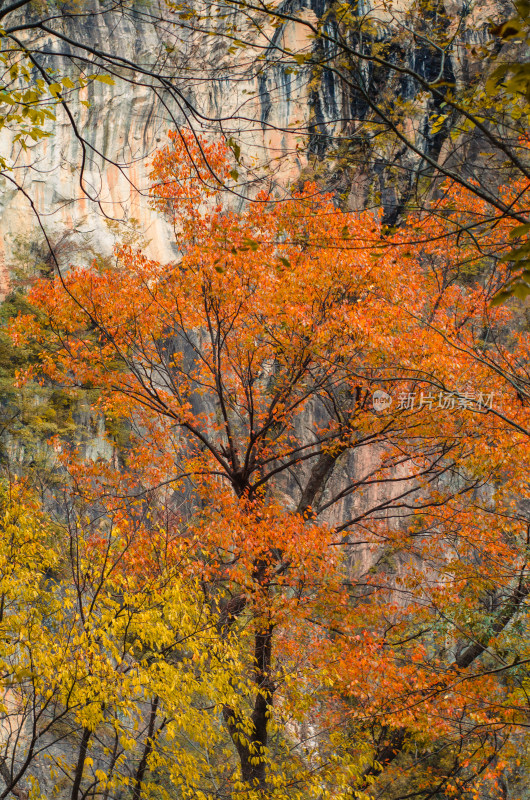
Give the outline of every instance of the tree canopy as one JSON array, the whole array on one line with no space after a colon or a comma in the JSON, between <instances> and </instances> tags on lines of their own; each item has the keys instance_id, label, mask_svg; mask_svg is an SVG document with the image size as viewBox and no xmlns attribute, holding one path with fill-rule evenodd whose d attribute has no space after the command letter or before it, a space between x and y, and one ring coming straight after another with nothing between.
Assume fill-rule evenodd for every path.
<instances>
[{"instance_id":1,"label":"tree canopy","mask_svg":"<svg viewBox=\"0 0 530 800\"><path fill-rule=\"evenodd\" d=\"M41 718L51 733L77 742L59 766L72 797L128 792L133 796L263 798L430 797L487 796L521 780L517 758L526 740L528 549L528 337L519 304L491 307L491 300L506 277L504 257L515 221L503 214L492 228L488 202L452 183L423 213L410 216L406 228L390 232L379 213L346 213L310 182L284 201L265 191L242 211L234 210L222 189L234 162L231 147L181 132L154 156L151 202L172 224L179 257L171 264L159 264L128 244L117 248L115 258L35 281L27 298L32 307L10 326L14 343L39 353L38 364L19 374L19 381L46 380L70 394L88 393L93 415L106 418L116 457L91 459L66 436L53 440L64 483L54 502L69 510L46 561L37 566L33 539L16 545L36 587L24 614L52 614L19 648L24 615L8 613L5 663L16 661L20 696L29 700L36 739L42 748ZM37 778L25 721L4 748L11 777L6 792ZM499 191L515 210L521 187L513 184ZM217 185L195 168L213 164ZM33 649L52 658L45 670L38 655L26 666ZM113 432L120 423L124 432L118 448ZM60 654L72 646L78 661ZM57 761L52 744L43 750Z\"/></svg>"},{"instance_id":2,"label":"tree canopy","mask_svg":"<svg viewBox=\"0 0 530 800\"><path fill-rule=\"evenodd\" d=\"M123 86L147 93L172 129L149 161L149 186L135 186L166 225L170 263L154 259L130 236L118 242L112 257L76 255L77 266L61 270L51 237L52 268L29 269L2 308L2 477L0 484L0 797L121 800L318 800L524 799L528 793L528 628L530 509L527 495L530 454L528 135L528 2L490 12L463 2L454 14L438 2L279 4L249 0L73 3L18 2L1 4L0 173L31 200L29 145L53 136L59 118L79 144L78 178L81 192L108 214L90 174L103 166L127 173L131 161L96 144L92 103L98 83L114 98ZM149 46L136 46L135 32L150 29Z\"/></svg>"}]
</instances>

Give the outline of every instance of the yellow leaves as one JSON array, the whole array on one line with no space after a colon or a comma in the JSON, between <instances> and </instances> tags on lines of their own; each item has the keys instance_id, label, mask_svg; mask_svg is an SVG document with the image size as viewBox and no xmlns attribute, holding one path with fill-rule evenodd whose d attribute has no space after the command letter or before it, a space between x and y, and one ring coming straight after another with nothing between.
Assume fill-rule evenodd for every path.
<instances>
[{"instance_id":1,"label":"yellow leaves","mask_svg":"<svg viewBox=\"0 0 530 800\"><path fill-rule=\"evenodd\" d=\"M72 562L64 563L65 550L60 539L55 536L56 553L49 545L48 534L53 529L31 496L15 485L2 495L3 517L0 527L0 554L13 545L17 535L17 559L10 563L9 581L4 577L4 590L9 592L10 603L2 602L0 662L12 698L27 695L34 708L46 707L75 730L76 726L103 736L109 725L115 729L123 754L115 761L118 766L126 756L135 759L143 746L144 727L141 718L147 697L158 696L162 713L174 718L172 751L157 754L161 768L178 758L181 734L194 735L202 747L217 737L215 717L210 720L197 706L197 697L205 707L222 708L230 677L228 668L238 662L234 646L220 639L200 597L199 582L182 577L182 562L151 575L149 579L132 581L116 569L120 561L107 563L112 550L98 547L89 517L78 522L76 545L70 552ZM186 785L194 783L193 775L201 775L200 761L186 761L186 772L182 778ZM61 555L61 573L45 579L44 570ZM99 765L92 751L84 761L87 771ZM101 782L112 780L99 766L93 774ZM127 519L122 515L118 536L126 536ZM51 551L54 557L44 561L37 554ZM117 773L112 779L117 786L124 783ZM8 703L2 704L2 714L9 713ZM82 584L77 583L76 575L84 575ZM82 524L89 525L84 539Z\"/></svg>"},{"instance_id":2,"label":"yellow leaves","mask_svg":"<svg viewBox=\"0 0 530 800\"><path fill-rule=\"evenodd\" d=\"M440 114L442 115L437 115L431 119L431 134L434 135L440 132L443 126L449 115L447 114Z\"/></svg>"},{"instance_id":3,"label":"yellow leaves","mask_svg":"<svg viewBox=\"0 0 530 800\"><path fill-rule=\"evenodd\" d=\"M303 66L312 60L314 54L310 51L306 52L300 52L289 54L293 59L299 66Z\"/></svg>"},{"instance_id":4,"label":"yellow leaves","mask_svg":"<svg viewBox=\"0 0 530 800\"><path fill-rule=\"evenodd\" d=\"M48 89L50 93L53 97L57 97L59 94L62 88L61 83L51 83L48 85Z\"/></svg>"},{"instance_id":5,"label":"yellow leaves","mask_svg":"<svg viewBox=\"0 0 530 800\"><path fill-rule=\"evenodd\" d=\"M114 79L110 75L102 74L96 74L87 76L87 80L95 80L102 83L109 85L114 85L115 83Z\"/></svg>"}]
</instances>

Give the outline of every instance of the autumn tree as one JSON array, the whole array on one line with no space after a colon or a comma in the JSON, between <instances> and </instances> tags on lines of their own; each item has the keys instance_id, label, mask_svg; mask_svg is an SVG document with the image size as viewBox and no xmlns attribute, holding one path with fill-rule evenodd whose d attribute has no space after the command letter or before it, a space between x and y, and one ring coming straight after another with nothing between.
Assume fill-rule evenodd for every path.
<instances>
[{"instance_id":1,"label":"autumn tree","mask_svg":"<svg viewBox=\"0 0 530 800\"><path fill-rule=\"evenodd\" d=\"M263 193L241 213L225 205L222 187L233 166L227 145L175 134L153 160L152 204L172 222L179 259L162 265L127 246L117 248L115 264L103 262L34 284L29 297L39 315L21 315L11 331L15 342L40 349L40 373L67 392L91 388L95 412L126 425L128 442L117 461L89 461L57 439L58 456L71 477L71 491L87 508L103 506L102 518L123 506L160 520L201 591L201 602L221 642L236 649L222 668L218 700L204 709L217 745L209 761L187 763L176 781L181 791L241 797L373 796L402 797L489 791L520 743L526 724L527 643L517 635L526 627L528 517L524 501L529 458L527 408L514 375L526 364L527 334L516 327L517 309L490 307L490 300L505 276L497 260L505 253L511 224L503 214L492 233L486 206L451 186L429 215L411 220L408 234L384 234L380 216L368 212L346 214L310 183L285 202ZM135 581L144 574L142 550L151 541L148 525L139 529L124 572ZM194 702L168 683L165 697L186 715ZM144 761L145 780L156 780L161 758L154 747ZM162 665L167 647L162 632L149 641ZM476 239L498 257L477 263ZM198 664L198 679L204 681L213 663L210 656ZM520 189L504 189L503 202L517 206ZM104 547L114 547L115 535L108 529ZM87 551L101 546L88 536ZM153 542L155 564L161 544Z\"/></svg>"},{"instance_id":2,"label":"autumn tree","mask_svg":"<svg viewBox=\"0 0 530 800\"><path fill-rule=\"evenodd\" d=\"M222 642L198 582L187 567L187 553L162 524L145 511L140 514L134 504L101 499L97 514L64 495L62 521L53 520L24 482L2 482L0 558L2 574L0 590L1 626L0 665L2 680L0 772L3 798L12 795L21 798L49 796L87 797L96 793L114 797L127 790L136 799L155 789L163 793L168 785L184 785L182 797L211 784L210 761L219 739L215 717L208 709L229 701L238 706L229 683L233 668L238 662L238 647L227 638Z\"/></svg>"}]
</instances>

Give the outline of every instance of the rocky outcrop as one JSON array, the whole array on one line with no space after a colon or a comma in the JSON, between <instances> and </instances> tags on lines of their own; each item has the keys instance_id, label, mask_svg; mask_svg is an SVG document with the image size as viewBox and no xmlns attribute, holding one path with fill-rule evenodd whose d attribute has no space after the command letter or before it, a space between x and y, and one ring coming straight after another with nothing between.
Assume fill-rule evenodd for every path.
<instances>
[{"instance_id":1,"label":"rocky outcrop","mask_svg":"<svg viewBox=\"0 0 530 800\"><path fill-rule=\"evenodd\" d=\"M418 100L417 82L363 59L337 62L334 41L343 35L324 0L307 3L288 0L276 6L286 19L276 28L257 14L248 18L239 11L208 13L204 19L172 15L165 5L108 8L99 0L87 0L80 12L60 9L45 31L30 31L29 40L41 66L76 76L79 68L91 72L87 60L105 72L99 53L111 53L115 85L90 80L85 88L65 94L67 110L59 108L48 139L30 144L27 154L3 131L0 145L3 154L9 154L15 169L3 179L0 203L0 257L4 284L16 236L39 237L36 210L53 244L68 234L81 261L94 252L109 253L116 238L137 227L149 242L149 254L164 261L175 256L165 223L150 210L147 194L150 155L164 139L168 128L191 123L195 129L224 134L241 146L240 173L251 180L239 186L240 204L262 177L286 184L302 175L314 176L339 193L349 208L362 207L371 187L385 207L389 220L394 221L422 164L422 151L437 159L447 140L449 119L433 132L430 120L441 111L432 99ZM353 25L347 44L353 53L383 52L387 61L405 65L429 81L467 82L474 69L466 45L484 41L494 7L454 0L438 5L427 21L418 16L411 1L389 4L374 1L357 5L356 11L365 26L356 33ZM410 113L409 132L418 149L416 154L372 134L381 132L373 103L390 94L409 104L402 113ZM430 28L455 39L444 56L431 41ZM317 41L311 33L318 20L325 20L323 41ZM402 174L398 181L387 178L397 164ZM32 10L25 15L30 22L39 19ZM47 30L57 30L64 39L52 36ZM371 35L364 33L369 18ZM206 22L211 35L203 33ZM14 178L23 192L10 181Z\"/></svg>"}]
</instances>

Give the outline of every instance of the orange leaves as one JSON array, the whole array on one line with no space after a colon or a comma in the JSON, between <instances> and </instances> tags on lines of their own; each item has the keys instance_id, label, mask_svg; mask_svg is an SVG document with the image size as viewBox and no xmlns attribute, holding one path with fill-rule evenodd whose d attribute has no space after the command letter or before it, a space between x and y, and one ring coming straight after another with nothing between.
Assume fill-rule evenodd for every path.
<instances>
[{"instance_id":1,"label":"orange leaves","mask_svg":"<svg viewBox=\"0 0 530 800\"><path fill-rule=\"evenodd\" d=\"M175 224L179 224L181 215L185 218L192 212L202 225L211 213L211 205L206 205L208 200L219 198L230 171L229 148L222 142L209 143L206 138L181 128L178 132L170 131L168 135L171 143L158 151L153 160L151 176L153 183L152 193L154 206L159 210L168 214Z\"/></svg>"},{"instance_id":2,"label":"orange leaves","mask_svg":"<svg viewBox=\"0 0 530 800\"><path fill-rule=\"evenodd\" d=\"M15 340L39 345L42 375L56 384L89 388L94 418L106 417L108 457L88 459L58 442L58 457L67 468L78 498L101 509L108 526L87 541L101 559L113 547L123 577L156 575L164 559L198 581L224 632L245 633L246 680L253 688L254 711L275 693L298 721L318 707L321 726L351 725L355 738L336 736L349 759L356 740L376 763L382 749L365 737L379 727L403 733L400 746L409 759L405 742L430 743L441 736L450 750L463 729L467 747L478 727L512 723L498 680L479 668L480 657L501 660L512 635L502 613L520 614L513 589L525 574L527 519L517 503L526 496L529 469L528 336L511 308L489 309L489 299L496 290L494 262L504 250L509 228L471 198L448 187L428 216L411 220L407 231L385 236L379 217L371 213L344 214L311 183L282 203L264 192L239 212L220 190L232 167L228 147L176 133L153 160L152 204L172 221L179 257L165 266L124 245L116 249L116 265L73 270L60 281L38 281L30 293L36 316L20 318L11 329ZM477 645L474 673L456 667L460 652ZM374 390L389 394L380 407L373 404ZM276 713L268 708L261 721L265 731ZM360 769L356 786L366 790Z\"/></svg>"},{"instance_id":3,"label":"orange leaves","mask_svg":"<svg viewBox=\"0 0 530 800\"><path fill-rule=\"evenodd\" d=\"M310 597L315 603L315 593L322 593L322 584L335 576L335 559L329 548L332 535L328 527L307 522L301 515L289 512L278 501L260 499L252 501L238 500L232 493L217 486L215 491L210 481L203 481L201 493L215 499L197 519L193 527L194 534L206 551L213 555L205 573L213 577L224 572L223 565L229 565L224 576L230 581L243 586L245 591L252 593L255 583L268 588L275 587L273 594L282 595L276 612L286 614L285 606L290 595L295 605Z\"/></svg>"}]
</instances>

